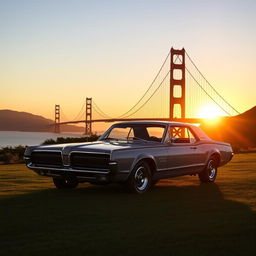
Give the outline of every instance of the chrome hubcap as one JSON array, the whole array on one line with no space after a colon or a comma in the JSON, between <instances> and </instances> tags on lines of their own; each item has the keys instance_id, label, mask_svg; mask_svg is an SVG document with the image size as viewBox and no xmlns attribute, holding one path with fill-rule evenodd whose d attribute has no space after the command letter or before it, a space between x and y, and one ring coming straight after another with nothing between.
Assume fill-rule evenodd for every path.
<instances>
[{"instance_id":1,"label":"chrome hubcap","mask_svg":"<svg viewBox=\"0 0 256 256\"><path fill-rule=\"evenodd\" d=\"M136 170L135 175L135 185L137 190L142 191L147 187L149 180L148 182L148 177L146 175L145 168L142 166L141 166Z\"/></svg>"},{"instance_id":2,"label":"chrome hubcap","mask_svg":"<svg viewBox=\"0 0 256 256\"><path fill-rule=\"evenodd\" d=\"M208 165L209 175L209 177L211 180L215 178L216 174L216 169L215 164L213 160L211 160Z\"/></svg>"}]
</instances>

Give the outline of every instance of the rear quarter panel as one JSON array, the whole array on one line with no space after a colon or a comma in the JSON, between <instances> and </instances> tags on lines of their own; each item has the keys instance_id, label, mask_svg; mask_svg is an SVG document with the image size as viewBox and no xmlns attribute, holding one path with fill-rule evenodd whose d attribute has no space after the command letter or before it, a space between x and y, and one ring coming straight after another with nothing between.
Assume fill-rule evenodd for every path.
<instances>
[{"instance_id":1,"label":"rear quarter panel","mask_svg":"<svg viewBox=\"0 0 256 256\"><path fill-rule=\"evenodd\" d=\"M206 141L202 143L200 147L201 147L202 151L204 151L206 155L205 160L205 165L206 165L211 156L215 154L218 154L220 158L219 166L223 165L230 161L233 155L233 152L231 147L228 143L224 143L216 141Z\"/></svg>"}]
</instances>

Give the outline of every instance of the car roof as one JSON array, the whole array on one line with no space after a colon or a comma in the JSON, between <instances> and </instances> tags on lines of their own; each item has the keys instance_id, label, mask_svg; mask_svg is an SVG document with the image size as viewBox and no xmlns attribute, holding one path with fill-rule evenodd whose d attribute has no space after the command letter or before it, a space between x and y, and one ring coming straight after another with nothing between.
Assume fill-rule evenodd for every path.
<instances>
[{"instance_id":1,"label":"car roof","mask_svg":"<svg viewBox=\"0 0 256 256\"><path fill-rule=\"evenodd\" d=\"M126 125L133 124L148 124L165 125L177 125L184 126L182 125L188 126L192 125L194 126L193 124L178 122L165 121L151 120L138 120L134 121L129 121L119 122L114 125L123 124L128 124Z\"/></svg>"}]
</instances>

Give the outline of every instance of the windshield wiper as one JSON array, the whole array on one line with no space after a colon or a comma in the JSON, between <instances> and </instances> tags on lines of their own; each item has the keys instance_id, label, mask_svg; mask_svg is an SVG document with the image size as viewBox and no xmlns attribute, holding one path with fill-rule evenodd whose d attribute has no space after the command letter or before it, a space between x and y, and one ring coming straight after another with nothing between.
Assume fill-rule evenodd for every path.
<instances>
[{"instance_id":1,"label":"windshield wiper","mask_svg":"<svg viewBox=\"0 0 256 256\"><path fill-rule=\"evenodd\" d=\"M131 139L127 138L127 141L136 141L136 140L145 142L150 142L150 141L137 137L132 137L130 138ZM135 139L135 140L134 140L134 139Z\"/></svg>"},{"instance_id":2,"label":"windshield wiper","mask_svg":"<svg viewBox=\"0 0 256 256\"><path fill-rule=\"evenodd\" d=\"M113 140L118 141L118 139L114 138L104 138L101 140Z\"/></svg>"}]
</instances>

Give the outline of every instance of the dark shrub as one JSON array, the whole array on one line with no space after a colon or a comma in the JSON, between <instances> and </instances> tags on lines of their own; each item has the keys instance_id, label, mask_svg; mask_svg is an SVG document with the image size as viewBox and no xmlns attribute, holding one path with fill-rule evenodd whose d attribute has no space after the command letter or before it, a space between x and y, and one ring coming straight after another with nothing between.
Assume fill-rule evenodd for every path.
<instances>
[{"instance_id":1,"label":"dark shrub","mask_svg":"<svg viewBox=\"0 0 256 256\"><path fill-rule=\"evenodd\" d=\"M23 156L25 151L25 147L23 146L19 146L15 147L8 147L0 148L0 163L6 164L11 163L22 163L23 161Z\"/></svg>"},{"instance_id":2,"label":"dark shrub","mask_svg":"<svg viewBox=\"0 0 256 256\"><path fill-rule=\"evenodd\" d=\"M76 138L72 137L62 138L64 137L59 137L55 140L51 139L49 139L43 142L42 145L57 144L72 143L89 142L95 141L100 137L97 135L92 135L88 137L82 137Z\"/></svg>"}]
</instances>

